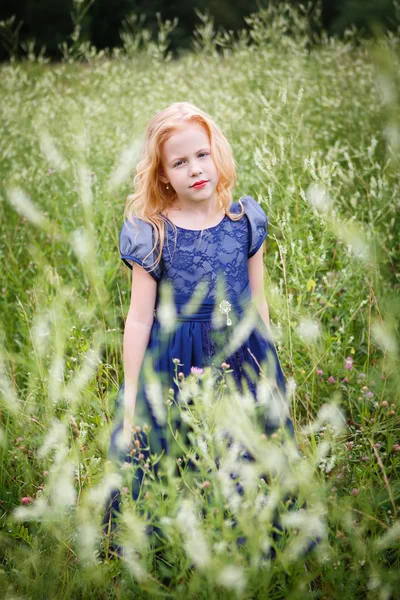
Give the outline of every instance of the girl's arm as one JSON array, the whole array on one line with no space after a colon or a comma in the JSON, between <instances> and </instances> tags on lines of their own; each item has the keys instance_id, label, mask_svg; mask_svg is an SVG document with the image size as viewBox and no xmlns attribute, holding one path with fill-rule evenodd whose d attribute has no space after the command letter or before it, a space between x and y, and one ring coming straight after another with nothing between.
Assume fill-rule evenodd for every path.
<instances>
[{"instance_id":1,"label":"girl's arm","mask_svg":"<svg viewBox=\"0 0 400 600\"><path fill-rule=\"evenodd\" d=\"M154 311L156 298L157 282L145 269L136 263L132 264L132 289L130 305L125 324L123 348L124 364L124 440L127 445L131 440L133 421L139 376L154 319Z\"/></svg>"},{"instance_id":2,"label":"girl's arm","mask_svg":"<svg viewBox=\"0 0 400 600\"><path fill-rule=\"evenodd\" d=\"M248 270L252 299L256 306L268 330L270 330L269 308L265 297L264 286L264 269L263 256L264 242L259 250L248 260Z\"/></svg>"}]
</instances>

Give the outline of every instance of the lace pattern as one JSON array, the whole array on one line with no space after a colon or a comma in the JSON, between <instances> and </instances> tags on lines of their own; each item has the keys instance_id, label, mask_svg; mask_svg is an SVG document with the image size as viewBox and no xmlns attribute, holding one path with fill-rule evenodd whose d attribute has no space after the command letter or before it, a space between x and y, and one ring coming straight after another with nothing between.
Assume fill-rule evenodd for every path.
<instances>
[{"instance_id":1,"label":"lace pattern","mask_svg":"<svg viewBox=\"0 0 400 600\"><path fill-rule=\"evenodd\" d=\"M154 238L151 225L139 219L135 218L135 225L125 222L122 228L120 238L120 256L129 267L133 261L142 265L159 283L168 282L176 294L192 297L199 282L207 282L207 298L216 298L219 285L231 296L239 295L248 285L248 258L254 255L267 236L268 220L262 209L250 195L241 199L246 213L239 221L233 221L227 216L216 226L198 231L174 227L170 221L165 222L166 232L161 261L156 269L150 270L157 253L151 251ZM239 203L232 203L230 208L231 212L238 214L241 210Z\"/></svg>"}]
</instances>

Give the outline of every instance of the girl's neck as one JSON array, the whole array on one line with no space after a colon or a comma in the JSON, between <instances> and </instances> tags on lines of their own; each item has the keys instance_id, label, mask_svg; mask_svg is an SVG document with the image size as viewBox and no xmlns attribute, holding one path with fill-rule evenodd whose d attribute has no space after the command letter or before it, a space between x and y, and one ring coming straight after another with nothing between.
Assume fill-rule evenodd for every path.
<instances>
[{"instance_id":1,"label":"girl's neck","mask_svg":"<svg viewBox=\"0 0 400 600\"><path fill-rule=\"evenodd\" d=\"M182 198L176 199L168 210L174 211L178 211L189 216L197 216L200 218L207 218L217 213L218 211L218 203L216 195L212 197L205 200L199 200L198 202L190 201L186 199Z\"/></svg>"},{"instance_id":2,"label":"girl's neck","mask_svg":"<svg viewBox=\"0 0 400 600\"><path fill-rule=\"evenodd\" d=\"M224 210L218 210L216 202L212 205L209 203L203 205L199 204L194 206L192 205L186 206L181 203L176 203L164 210L162 214L165 216L174 224L181 227L191 229L200 229L204 227L212 227L220 222L225 212Z\"/></svg>"}]
</instances>

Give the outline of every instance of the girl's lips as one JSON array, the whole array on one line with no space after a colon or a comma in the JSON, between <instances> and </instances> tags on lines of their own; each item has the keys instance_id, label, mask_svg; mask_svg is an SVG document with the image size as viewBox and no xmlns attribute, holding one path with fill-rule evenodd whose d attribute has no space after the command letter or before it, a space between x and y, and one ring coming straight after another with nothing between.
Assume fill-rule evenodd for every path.
<instances>
[{"instance_id":1,"label":"girl's lips","mask_svg":"<svg viewBox=\"0 0 400 600\"><path fill-rule=\"evenodd\" d=\"M192 187L195 188L201 188L205 186L208 182L207 181L203 181L193 185Z\"/></svg>"}]
</instances>

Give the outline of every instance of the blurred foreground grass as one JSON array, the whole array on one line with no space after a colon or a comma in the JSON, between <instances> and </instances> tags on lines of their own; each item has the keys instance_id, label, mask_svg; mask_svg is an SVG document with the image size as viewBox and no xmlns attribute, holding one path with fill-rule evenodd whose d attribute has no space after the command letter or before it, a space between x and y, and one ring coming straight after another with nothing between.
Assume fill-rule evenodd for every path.
<instances>
[{"instance_id":1,"label":"blurred foreground grass","mask_svg":"<svg viewBox=\"0 0 400 600\"><path fill-rule=\"evenodd\" d=\"M397 598L399 583L399 364L398 357L399 271L399 109L398 50L395 40L356 45L350 34L345 40L326 39L310 51L300 32L268 43L236 48L223 57L193 53L174 63L143 57L93 60L90 64L39 65L31 63L1 65L0 214L1 255L0 446L0 588L4 598L293 598ZM124 317L129 304L130 274L119 262L118 239L125 200L145 124L159 110L175 100L189 100L212 114L233 146L239 180L234 199L250 193L260 201L270 221L266 260L266 289L279 356L287 378L301 459L292 449L261 438L245 409L241 428L228 408L222 421L239 443L256 443L256 464L239 465L225 449L223 466L217 471L212 460L219 424L209 420L220 388L208 373L200 393L194 377L185 384L197 398L193 414L185 417L194 428L193 448L183 448L177 478L173 461L163 458L164 476L154 481L149 474L146 495L135 508L126 492L121 535L128 553L123 561L106 558L99 527L107 490L122 479L105 464L116 394L122 378L121 347ZM163 535L149 546L139 506L147 510ZM274 542L274 509L279 506L292 530ZM293 491L308 504L304 512L293 513L284 506L285 495ZM186 452L199 452L199 471L190 482L186 477ZM321 535L320 545L306 560L300 551L308 535ZM246 494L238 497L227 475L235 465ZM262 559L270 544L276 545L276 561ZM234 542L242 534L249 540L243 549ZM270 477L268 484L259 480L265 471ZM123 476L129 489L130 471Z\"/></svg>"}]
</instances>

